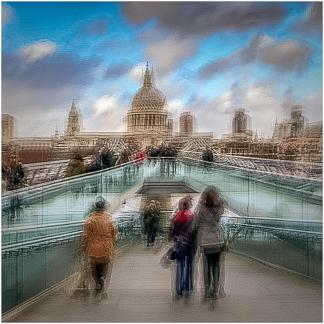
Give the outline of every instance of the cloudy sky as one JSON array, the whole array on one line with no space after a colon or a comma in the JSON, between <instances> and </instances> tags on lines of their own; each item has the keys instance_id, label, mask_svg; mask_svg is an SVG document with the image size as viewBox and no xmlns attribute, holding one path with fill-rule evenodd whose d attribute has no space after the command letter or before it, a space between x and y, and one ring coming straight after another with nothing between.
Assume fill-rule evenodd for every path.
<instances>
[{"instance_id":1,"label":"cloudy sky","mask_svg":"<svg viewBox=\"0 0 324 324\"><path fill-rule=\"evenodd\" d=\"M184 111L191 110L196 115L199 131L213 131L217 137L230 131L231 116L234 109L243 107L248 110L252 120L252 129L264 136L270 136L276 119L281 120L288 117L291 104L303 104L305 114L310 121L322 120L322 3L300 2L279 3L271 2L219 2L191 3L91 2L2 2L2 112L12 114L17 120L17 136L42 136L54 134L55 124L62 134L65 120L73 99L77 100L82 115L84 131L125 131L125 117L133 96L140 86L145 62L149 61L154 67L156 85L166 96L168 109L175 119Z\"/></svg>"}]
</instances>

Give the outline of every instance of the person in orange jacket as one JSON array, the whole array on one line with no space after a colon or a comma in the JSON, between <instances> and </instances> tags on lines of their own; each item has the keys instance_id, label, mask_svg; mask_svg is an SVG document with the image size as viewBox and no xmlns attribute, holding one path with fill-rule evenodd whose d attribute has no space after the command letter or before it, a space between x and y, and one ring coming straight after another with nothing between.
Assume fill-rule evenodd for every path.
<instances>
[{"instance_id":1,"label":"person in orange jacket","mask_svg":"<svg viewBox=\"0 0 324 324\"><path fill-rule=\"evenodd\" d=\"M112 216L107 211L107 201L102 197L97 197L94 207L94 210L84 224L84 229L82 239L82 249L87 257L91 266L92 276L96 284L96 290L99 292L103 292L106 287L106 278L108 271L108 267L110 267L115 253L117 233L112 221Z\"/></svg>"}]
</instances>

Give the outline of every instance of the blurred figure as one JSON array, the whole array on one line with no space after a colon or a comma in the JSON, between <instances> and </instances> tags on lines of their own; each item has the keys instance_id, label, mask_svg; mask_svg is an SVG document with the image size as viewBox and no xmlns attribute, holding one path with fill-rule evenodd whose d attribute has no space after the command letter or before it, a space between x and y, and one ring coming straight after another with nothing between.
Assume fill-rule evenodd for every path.
<instances>
[{"instance_id":1,"label":"blurred figure","mask_svg":"<svg viewBox=\"0 0 324 324\"><path fill-rule=\"evenodd\" d=\"M91 266L92 276L96 284L95 290L100 293L107 289L106 280L107 274L109 269L108 283L109 283L112 265L111 263L114 255L116 244L116 231L113 225L112 216L107 211L107 203L103 197L98 197L95 202L94 209L91 213L89 218L85 221L82 239L82 249L87 257Z\"/></svg>"},{"instance_id":2,"label":"blurred figure","mask_svg":"<svg viewBox=\"0 0 324 324\"><path fill-rule=\"evenodd\" d=\"M193 218L193 214L190 209L192 206L192 200L191 196L186 196L179 201L179 205L178 210L172 219L171 223L172 235L174 242L173 257L176 261L176 269L175 288L177 297L184 295L188 296L192 292L193 288L192 279L192 243L189 230Z\"/></svg>"},{"instance_id":3,"label":"blurred figure","mask_svg":"<svg viewBox=\"0 0 324 324\"><path fill-rule=\"evenodd\" d=\"M116 165L118 165L126 163L130 161L131 154L130 150L126 148L126 149L123 150L119 155L115 164Z\"/></svg>"},{"instance_id":4,"label":"blurred figure","mask_svg":"<svg viewBox=\"0 0 324 324\"><path fill-rule=\"evenodd\" d=\"M112 150L104 147L95 155L93 161L87 166L86 171L87 172L92 172L105 169L114 166L117 159L117 158Z\"/></svg>"},{"instance_id":5,"label":"blurred figure","mask_svg":"<svg viewBox=\"0 0 324 324\"><path fill-rule=\"evenodd\" d=\"M84 161L81 155L80 154L75 152L70 160L67 168L65 177L69 177L74 176L81 174L85 172L85 168Z\"/></svg>"},{"instance_id":6,"label":"blurred figure","mask_svg":"<svg viewBox=\"0 0 324 324\"><path fill-rule=\"evenodd\" d=\"M161 230L160 225L160 208L159 203L153 200L152 199L148 206L145 207L143 214L143 218L144 232L147 236L147 247L154 246L155 240L157 233Z\"/></svg>"},{"instance_id":7,"label":"blurred figure","mask_svg":"<svg viewBox=\"0 0 324 324\"><path fill-rule=\"evenodd\" d=\"M19 160L18 162L18 158L15 157L9 161L9 164L5 171L6 173L7 186L7 190L14 190L19 188L23 186L25 174L24 172L23 165Z\"/></svg>"},{"instance_id":8,"label":"blurred figure","mask_svg":"<svg viewBox=\"0 0 324 324\"><path fill-rule=\"evenodd\" d=\"M206 147L202 154L202 160L204 161L213 162L214 160L213 152L212 151L210 148Z\"/></svg>"},{"instance_id":9,"label":"blurred figure","mask_svg":"<svg viewBox=\"0 0 324 324\"><path fill-rule=\"evenodd\" d=\"M225 296L224 289L224 255L223 251L224 247L224 235L219 223L224 210L224 203L216 188L211 186L206 188L204 192L202 193L200 201L195 211L195 214L192 225L192 234L196 242L197 251L198 257L200 253L203 260L204 296L206 300L212 300L216 298Z\"/></svg>"}]
</instances>

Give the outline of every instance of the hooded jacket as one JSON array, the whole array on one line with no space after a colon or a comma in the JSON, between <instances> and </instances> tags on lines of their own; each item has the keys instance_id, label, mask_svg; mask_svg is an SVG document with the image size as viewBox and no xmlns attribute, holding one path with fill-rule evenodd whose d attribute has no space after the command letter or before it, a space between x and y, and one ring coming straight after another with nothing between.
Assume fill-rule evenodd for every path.
<instances>
[{"instance_id":1,"label":"hooded jacket","mask_svg":"<svg viewBox=\"0 0 324 324\"><path fill-rule=\"evenodd\" d=\"M84 225L84 230L82 240L82 247L87 256L97 261L107 262L111 260L115 249L116 241L116 231L113 225L111 215L103 211L94 211Z\"/></svg>"}]
</instances>

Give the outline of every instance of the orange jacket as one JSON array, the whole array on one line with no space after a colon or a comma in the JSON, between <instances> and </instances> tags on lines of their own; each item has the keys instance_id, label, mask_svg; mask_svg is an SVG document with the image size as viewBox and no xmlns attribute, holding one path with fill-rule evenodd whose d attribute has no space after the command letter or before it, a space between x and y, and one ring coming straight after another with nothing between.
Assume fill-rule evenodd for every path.
<instances>
[{"instance_id":1,"label":"orange jacket","mask_svg":"<svg viewBox=\"0 0 324 324\"><path fill-rule=\"evenodd\" d=\"M82 248L87 256L98 261L109 262L112 258L114 253L116 242L116 231L113 225L111 215L104 212L94 211L84 225L84 228L82 240Z\"/></svg>"}]
</instances>

